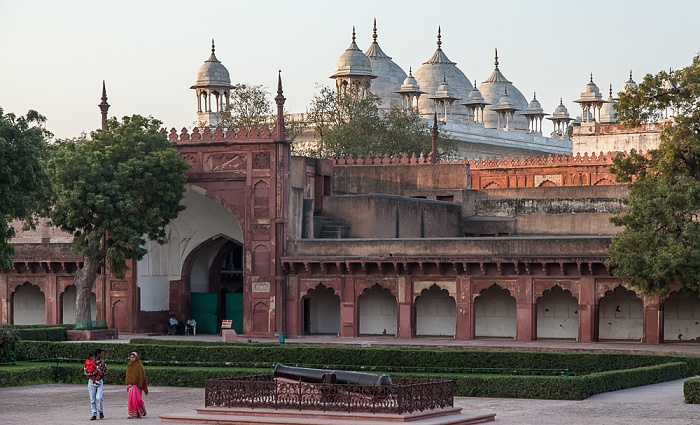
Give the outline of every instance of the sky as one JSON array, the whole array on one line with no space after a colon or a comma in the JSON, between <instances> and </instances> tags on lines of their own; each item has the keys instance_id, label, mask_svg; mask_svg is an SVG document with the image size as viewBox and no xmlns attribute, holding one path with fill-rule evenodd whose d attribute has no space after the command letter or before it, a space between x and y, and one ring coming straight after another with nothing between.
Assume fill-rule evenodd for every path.
<instances>
[{"instance_id":1,"label":"sky","mask_svg":"<svg viewBox=\"0 0 700 425\"><path fill-rule=\"evenodd\" d=\"M167 128L191 128L195 121L196 97L192 89L198 69L210 55L211 39L215 39L217 58L228 68L232 83L263 85L275 96L277 71L281 69L287 112L305 112L320 84L331 86L336 61L351 42L352 26L356 27L358 48L365 51L372 41L373 19L377 19L378 41L384 52L406 71L417 69L435 53L438 25L442 32L442 49L472 82L485 80L493 70L494 48L498 48L500 70L530 101L534 91L546 112L551 113L562 98L572 117L581 113L575 102L591 76L606 97L610 83L616 93L632 73L638 83L645 74L688 66L700 49L700 2L692 0L650 1L646 0L586 1L552 0L448 1L282 0L206 1L164 0L0 0L0 109L23 116L31 108L47 117L46 127L58 138L71 138L99 127L102 80L106 81L110 117L137 114L159 118Z\"/></svg>"}]
</instances>

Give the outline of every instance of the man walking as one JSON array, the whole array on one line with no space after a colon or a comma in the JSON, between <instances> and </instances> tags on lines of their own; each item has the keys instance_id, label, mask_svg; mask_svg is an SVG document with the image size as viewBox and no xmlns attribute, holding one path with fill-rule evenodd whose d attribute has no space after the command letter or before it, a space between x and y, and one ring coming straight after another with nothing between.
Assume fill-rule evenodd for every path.
<instances>
[{"instance_id":1,"label":"man walking","mask_svg":"<svg viewBox=\"0 0 700 425\"><path fill-rule=\"evenodd\" d=\"M90 420L96 420L99 413L100 420L104 418L103 398L104 388L104 378L107 373L107 369L104 357L105 352L102 348L98 348L95 352L95 362L97 367L95 379L88 381L88 389L90 397L92 415Z\"/></svg>"}]
</instances>

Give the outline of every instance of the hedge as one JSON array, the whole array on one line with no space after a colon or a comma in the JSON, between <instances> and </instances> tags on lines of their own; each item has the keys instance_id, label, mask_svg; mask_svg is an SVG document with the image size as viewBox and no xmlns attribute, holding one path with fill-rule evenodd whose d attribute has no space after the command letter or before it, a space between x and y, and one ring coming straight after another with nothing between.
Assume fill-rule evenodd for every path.
<instances>
[{"instance_id":1,"label":"hedge","mask_svg":"<svg viewBox=\"0 0 700 425\"><path fill-rule=\"evenodd\" d=\"M678 379L688 376L687 364L680 362L640 368L599 373L585 376L569 377L531 376L433 375L455 380L455 396L540 399L581 400L599 393L611 391ZM269 373L269 369L264 371L247 369L152 367L146 366L150 385L159 386L192 387L202 388L206 379L223 378L264 372ZM60 364L55 366L28 367L23 369L8 371L0 370L0 386L6 386L22 384L57 383L83 384L86 380L81 365ZM105 382L109 384L120 384L124 382L125 374L125 365L110 365ZM391 374L395 377L410 377L416 375L406 374Z\"/></svg>"},{"instance_id":2,"label":"hedge","mask_svg":"<svg viewBox=\"0 0 700 425\"><path fill-rule=\"evenodd\" d=\"M465 373L477 373L482 369L502 369L506 371L516 369L546 369L559 370L568 369L570 374L578 376L609 371L644 367L673 362L684 362L688 364L691 374L700 374L700 357L644 354L606 353L564 353L521 351L477 351L461 349L342 347L317 346L293 344L261 344L245 343L206 345L169 345L106 343L101 342L67 343L20 341L20 360L32 360L52 358L84 359L86 353L100 347L106 349L109 360L126 362L131 351L138 351L143 359L153 364L205 365L212 366L219 365L259 367L279 363L312 367L345 368L369 371L380 370L392 372Z\"/></svg>"},{"instance_id":3,"label":"hedge","mask_svg":"<svg viewBox=\"0 0 700 425\"><path fill-rule=\"evenodd\" d=\"M683 389L685 402L689 404L700 404L700 378L692 378L694 379L689 379L684 382L684 387Z\"/></svg>"}]
</instances>

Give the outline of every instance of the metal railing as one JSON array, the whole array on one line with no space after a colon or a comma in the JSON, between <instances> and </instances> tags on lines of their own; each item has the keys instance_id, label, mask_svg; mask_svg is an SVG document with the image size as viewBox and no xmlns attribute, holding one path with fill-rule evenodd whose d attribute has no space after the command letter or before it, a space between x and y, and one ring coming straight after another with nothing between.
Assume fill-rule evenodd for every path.
<instances>
[{"instance_id":1,"label":"metal railing","mask_svg":"<svg viewBox=\"0 0 700 425\"><path fill-rule=\"evenodd\" d=\"M235 407L281 409L357 412L401 414L442 408L453 407L454 389L454 381L445 379L398 379L394 385L388 386L341 384L311 383L275 379L271 373L226 379L211 379L205 381L205 407Z\"/></svg>"}]
</instances>

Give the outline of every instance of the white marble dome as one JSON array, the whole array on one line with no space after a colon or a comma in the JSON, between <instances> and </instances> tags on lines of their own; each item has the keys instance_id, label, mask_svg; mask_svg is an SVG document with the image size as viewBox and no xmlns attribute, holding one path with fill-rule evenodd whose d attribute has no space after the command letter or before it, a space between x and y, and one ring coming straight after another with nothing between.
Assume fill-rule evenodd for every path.
<instances>
[{"instance_id":1,"label":"white marble dome","mask_svg":"<svg viewBox=\"0 0 700 425\"><path fill-rule=\"evenodd\" d=\"M366 50L365 54L369 59L373 74L377 77L371 81L370 87L370 91L379 97L381 101L379 109L389 109L393 106L401 106L401 98L400 94L396 92L402 88L402 84L407 78L406 73L393 61L391 57L385 54L380 47L377 41L377 27L375 18L373 32L373 41L369 48Z\"/></svg>"},{"instance_id":2,"label":"white marble dome","mask_svg":"<svg viewBox=\"0 0 700 425\"><path fill-rule=\"evenodd\" d=\"M536 93L533 93L533 98L528 105L524 112L530 114L540 114L544 113L544 111L542 107L540 102L536 99Z\"/></svg>"},{"instance_id":3,"label":"white marble dome","mask_svg":"<svg viewBox=\"0 0 700 425\"><path fill-rule=\"evenodd\" d=\"M215 56L215 49L214 42L212 39L212 47L210 56L199 69L197 73L197 79L193 88L209 86L222 86L227 87L231 86L229 73L227 69Z\"/></svg>"},{"instance_id":4,"label":"white marble dome","mask_svg":"<svg viewBox=\"0 0 700 425\"><path fill-rule=\"evenodd\" d=\"M449 87L451 95L461 100L466 100L470 91L473 87L470 81L467 77L456 65L456 63L449 60L441 48L441 35L439 28L438 33L437 49L431 58L422 65L414 75L417 82L421 89L428 94L420 97L418 104L421 116L431 117L435 111L435 102L427 97L434 96L444 78ZM466 106L459 104L459 100L450 107L450 115L453 119L462 120L466 119L467 113Z\"/></svg>"},{"instance_id":5,"label":"white marble dome","mask_svg":"<svg viewBox=\"0 0 700 425\"><path fill-rule=\"evenodd\" d=\"M601 123L610 124L617 122L617 115L615 107L615 101L612 95L612 85L610 85L609 96L607 100L607 103L603 104L600 110L600 119Z\"/></svg>"},{"instance_id":6,"label":"white marble dome","mask_svg":"<svg viewBox=\"0 0 700 425\"><path fill-rule=\"evenodd\" d=\"M493 110L494 106L498 104L501 98L505 95L507 90L509 101L515 109L522 112L527 109L529 103L521 92L500 72L497 51L496 51L494 64L495 68L491 75L484 81L480 84L479 89L485 101L491 105L485 107L484 116L484 126L487 128L497 128L498 122L498 118L497 113ZM512 123L513 128L520 130L528 130L528 123L526 118L520 114L516 114Z\"/></svg>"},{"instance_id":7,"label":"white marble dome","mask_svg":"<svg viewBox=\"0 0 700 425\"><path fill-rule=\"evenodd\" d=\"M352 41L350 45L337 60L336 65L336 72L329 78L348 77L367 77L372 78L376 75L372 72L372 67L369 59L358 47L355 41L355 30L353 26Z\"/></svg>"},{"instance_id":8,"label":"white marble dome","mask_svg":"<svg viewBox=\"0 0 700 425\"><path fill-rule=\"evenodd\" d=\"M555 109L552 115L553 120L554 119L563 119L568 118L570 117L567 109L563 104L563 99L560 99L560 103Z\"/></svg>"},{"instance_id":9,"label":"white marble dome","mask_svg":"<svg viewBox=\"0 0 700 425\"><path fill-rule=\"evenodd\" d=\"M638 87L637 83L633 80L632 75L632 71L630 70L629 80L627 80L624 84L622 89L621 92L625 92L630 89L634 89Z\"/></svg>"}]
</instances>

